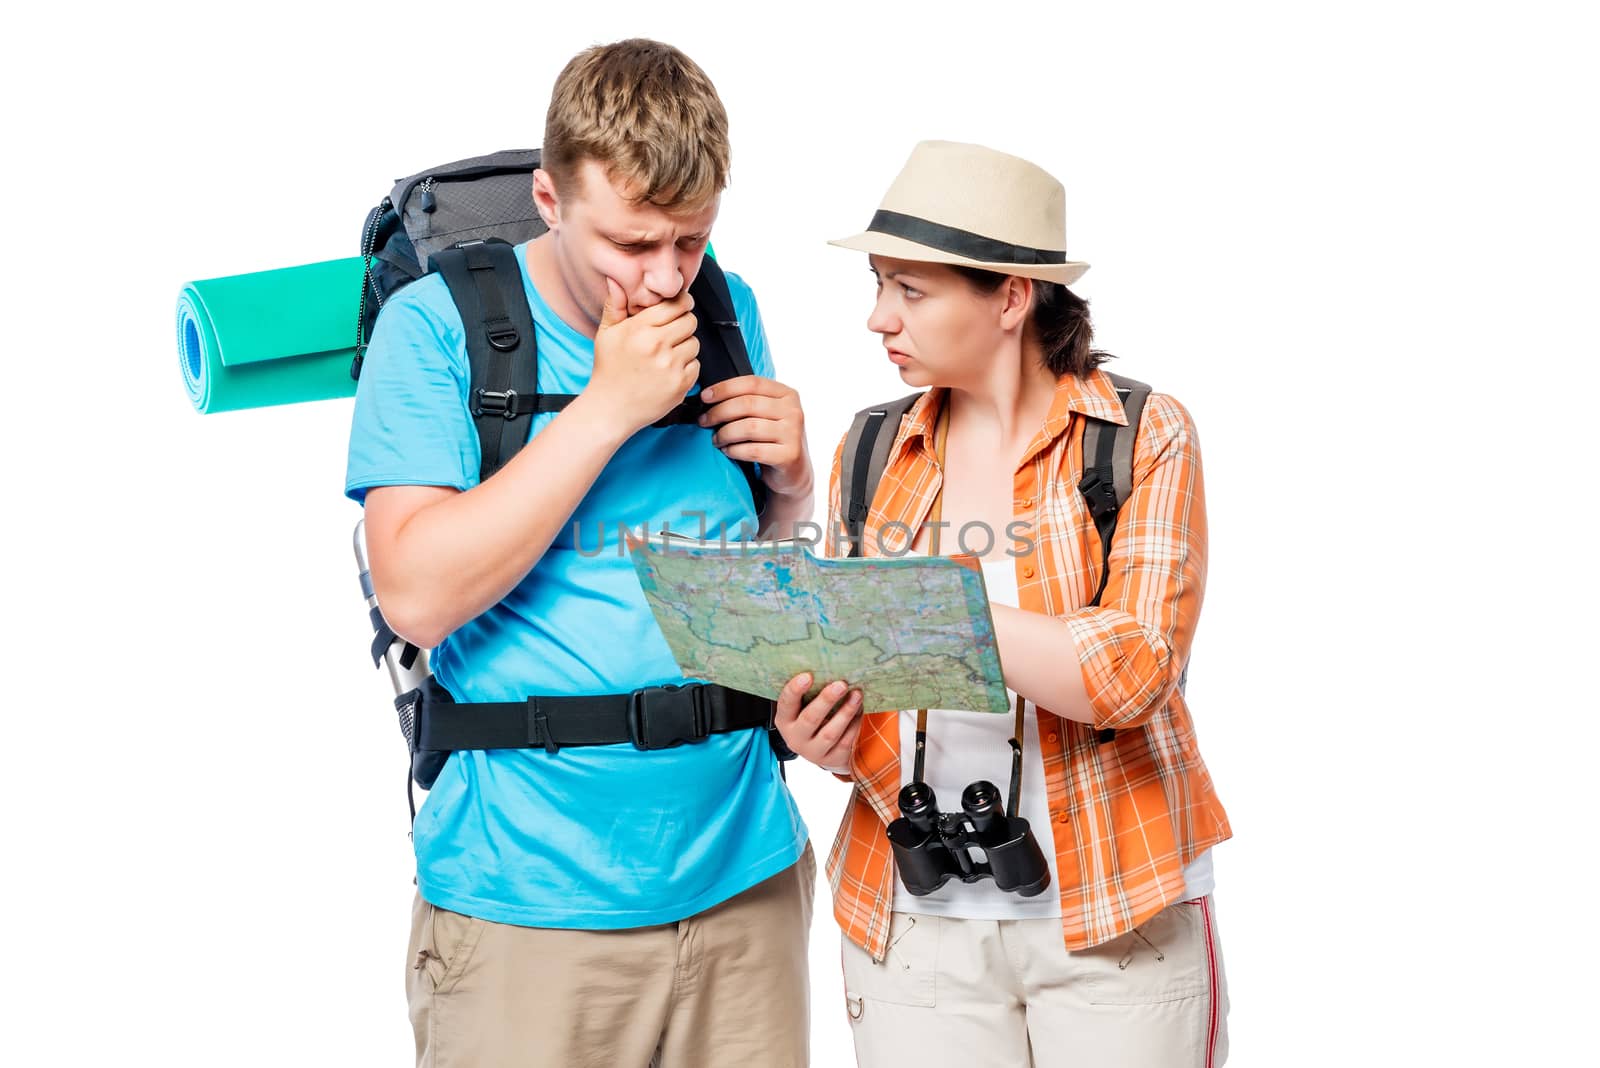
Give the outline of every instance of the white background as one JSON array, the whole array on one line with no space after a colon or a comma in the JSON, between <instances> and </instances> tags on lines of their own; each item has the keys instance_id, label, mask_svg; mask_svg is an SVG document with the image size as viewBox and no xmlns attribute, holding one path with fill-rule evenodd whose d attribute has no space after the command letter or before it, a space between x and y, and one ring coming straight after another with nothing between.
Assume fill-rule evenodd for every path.
<instances>
[{"instance_id":1,"label":"white background","mask_svg":"<svg viewBox=\"0 0 1600 1068\"><path fill-rule=\"evenodd\" d=\"M1 1060L9 1064L410 1064L401 975L412 885L399 740L386 680L364 659L369 633L348 540L360 510L342 497L349 400L201 417L188 406L175 359L172 306L184 281L354 255L364 214L398 176L466 155L538 144L550 82L569 55L592 43L645 34L683 46L715 80L731 114L735 172L714 237L719 256L757 289L781 377L802 393L814 459L824 467L853 409L904 391L864 324L872 291L862 257L823 244L862 227L916 139L976 140L1039 162L1067 185L1070 254L1094 265L1080 285L1115 368L1174 394L1193 411L1205 451L1213 556L1189 688L1203 750L1237 834L1215 853L1236 1065L1587 1062L1593 950L1595 531L1591 515L1597 242L1594 33L1577 4L799 5L680 11L663 4L277 4L66 6L8 16L4 65L5 349L5 738ZM822 883L813 937L814 1063L851 1064L834 925ZM831 843L847 788L812 768L790 776L820 853Z\"/></svg>"}]
</instances>

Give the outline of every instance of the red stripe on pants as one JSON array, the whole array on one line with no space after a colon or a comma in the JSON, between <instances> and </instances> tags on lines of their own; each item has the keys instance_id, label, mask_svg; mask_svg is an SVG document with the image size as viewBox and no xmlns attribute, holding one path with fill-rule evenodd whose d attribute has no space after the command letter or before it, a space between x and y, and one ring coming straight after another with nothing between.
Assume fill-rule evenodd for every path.
<instances>
[{"instance_id":1,"label":"red stripe on pants","mask_svg":"<svg viewBox=\"0 0 1600 1068\"><path fill-rule=\"evenodd\" d=\"M1210 991L1210 1017L1206 1055L1206 1068L1214 1068L1213 1061L1218 1032L1218 979L1214 948L1214 940L1209 907L1209 894L1199 901L1205 923Z\"/></svg>"}]
</instances>

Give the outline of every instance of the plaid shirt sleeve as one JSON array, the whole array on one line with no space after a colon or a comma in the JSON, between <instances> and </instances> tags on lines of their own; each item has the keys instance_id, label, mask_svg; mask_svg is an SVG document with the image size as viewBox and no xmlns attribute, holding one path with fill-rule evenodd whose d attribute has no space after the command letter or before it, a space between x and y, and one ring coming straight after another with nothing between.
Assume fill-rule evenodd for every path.
<instances>
[{"instance_id":1,"label":"plaid shirt sleeve","mask_svg":"<svg viewBox=\"0 0 1600 1068\"><path fill-rule=\"evenodd\" d=\"M1134 453L1133 490L1121 514L1111 548L1108 581L1099 605L1077 609L1064 616L1078 647L1084 679L1097 727L1122 729L1140 725L1167 704L1185 666L1201 606L1206 572L1207 534L1201 463L1196 431L1188 412L1172 397L1152 393L1144 410Z\"/></svg>"}]
</instances>

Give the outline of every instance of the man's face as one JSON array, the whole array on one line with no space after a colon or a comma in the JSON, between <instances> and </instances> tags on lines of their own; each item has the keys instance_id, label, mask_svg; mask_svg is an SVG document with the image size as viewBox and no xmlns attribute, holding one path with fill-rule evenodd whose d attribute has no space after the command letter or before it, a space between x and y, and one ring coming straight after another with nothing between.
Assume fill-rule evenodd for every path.
<instances>
[{"instance_id":1,"label":"man's face","mask_svg":"<svg viewBox=\"0 0 1600 1068\"><path fill-rule=\"evenodd\" d=\"M707 205L688 213L671 213L650 203L633 203L627 195L630 190L611 181L601 163L585 159L577 169L572 188L559 195L547 173L538 170L535 176L535 201L550 228L563 282L578 310L598 325L607 292L606 277L616 281L626 296L629 315L678 295L688 287L698 273L720 204L720 194Z\"/></svg>"}]
</instances>

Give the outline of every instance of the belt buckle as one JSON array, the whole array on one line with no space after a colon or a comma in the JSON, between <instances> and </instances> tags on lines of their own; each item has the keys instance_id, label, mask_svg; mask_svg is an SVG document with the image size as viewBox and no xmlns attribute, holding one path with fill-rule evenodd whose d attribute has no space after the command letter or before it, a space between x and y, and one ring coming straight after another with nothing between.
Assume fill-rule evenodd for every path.
<instances>
[{"instance_id":1,"label":"belt buckle","mask_svg":"<svg viewBox=\"0 0 1600 1068\"><path fill-rule=\"evenodd\" d=\"M628 725L632 743L636 748L646 751L670 748L706 737L700 685L669 684L638 689L630 695Z\"/></svg>"}]
</instances>

